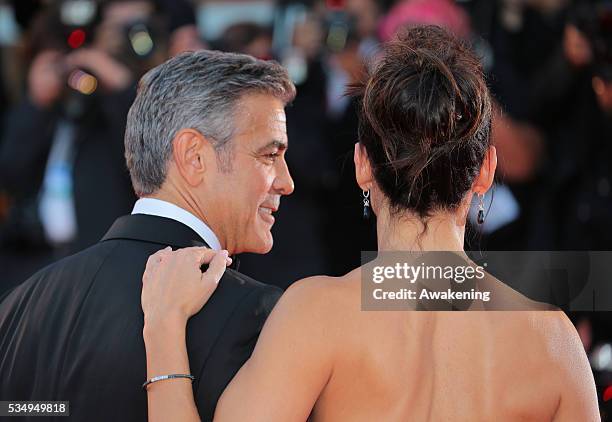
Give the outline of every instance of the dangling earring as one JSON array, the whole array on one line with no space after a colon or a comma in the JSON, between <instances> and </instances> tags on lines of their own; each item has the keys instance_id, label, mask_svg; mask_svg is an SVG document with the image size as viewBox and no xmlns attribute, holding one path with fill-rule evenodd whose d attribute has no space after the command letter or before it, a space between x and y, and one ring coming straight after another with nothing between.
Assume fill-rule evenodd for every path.
<instances>
[{"instance_id":1,"label":"dangling earring","mask_svg":"<svg viewBox=\"0 0 612 422\"><path fill-rule=\"evenodd\" d=\"M370 199L369 201L370 194L370 190L364 190L363 193L363 219L366 220L370 218L370 212L371 214L370 205Z\"/></svg>"},{"instance_id":2,"label":"dangling earring","mask_svg":"<svg viewBox=\"0 0 612 422\"><path fill-rule=\"evenodd\" d=\"M480 226L481 225L483 224L485 220L484 203L484 194L479 194L479 201L477 218L477 222Z\"/></svg>"}]
</instances>

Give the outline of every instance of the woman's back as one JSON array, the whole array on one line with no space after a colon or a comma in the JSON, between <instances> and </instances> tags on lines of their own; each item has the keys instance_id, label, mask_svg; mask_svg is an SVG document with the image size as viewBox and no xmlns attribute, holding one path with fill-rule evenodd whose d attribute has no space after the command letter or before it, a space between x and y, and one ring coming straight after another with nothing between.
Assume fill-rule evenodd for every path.
<instances>
[{"instance_id":1,"label":"woman's back","mask_svg":"<svg viewBox=\"0 0 612 422\"><path fill-rule=\"evenodd\" d=\"M460 420L535 421L552 420L564 406L560 406L564 388L571 387L570 366L587 364L577 352L581 346L566 318L559 312L516 311L512 312L481 312L361 311L361 277L359 268L341 278L321 278L309 281L309 289L320 289L325 296L321 312L326 313L329 324L325 329L333 331L336 342L332 374L316 404L312 415L314 421L370 421L374 420L395 421L415 420L420 421Z\"/></svg>"}]
</instances>

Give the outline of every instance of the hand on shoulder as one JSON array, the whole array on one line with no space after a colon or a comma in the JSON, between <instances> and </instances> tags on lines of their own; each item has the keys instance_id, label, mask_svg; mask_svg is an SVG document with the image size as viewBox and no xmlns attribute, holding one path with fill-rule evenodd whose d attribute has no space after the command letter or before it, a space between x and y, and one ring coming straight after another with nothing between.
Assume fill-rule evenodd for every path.
<instances>
[{"instance_id":1,"label":"hand on shoulder","mask_svg":"<svg viewBox=\"0 0 612 422\"><path fill-rule=\"evenodd\" d=\"M180 324L185 322L203 307L215 290L226 268L231 262L226 251L217 251L201 247L186 248L173 251L169 247L149 256L142 279L143 285L141 297L142 308L145 316L145 326L168 320L174 320ZM200 271L203 264L209 264L209 268L204 272Z\"/></svg>"}]
</instances>

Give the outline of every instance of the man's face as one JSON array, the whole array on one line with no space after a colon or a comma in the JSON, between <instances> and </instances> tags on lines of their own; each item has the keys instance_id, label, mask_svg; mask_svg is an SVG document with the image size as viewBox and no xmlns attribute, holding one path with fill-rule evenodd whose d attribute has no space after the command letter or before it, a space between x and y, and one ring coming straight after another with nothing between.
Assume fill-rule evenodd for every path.
<instances>
[{"instance_id":1,"label":"man's face","mask_svg":"<svg viewBox=\"0 0 612 422\"><path fill-rule=\"evenodd\" d=\"M292 194L294 187L293 181L289 173L285 159L287 144L286 122L283 103L273 96L262 94L250 94L241 99L234 120L235 133L231 141L227 167L214 165L209 174L207 185L208 197L202 198L206 210L207 222L218 237L225 248L232 253L250 252L266 253L271 250L273 243L271 229L275 221L272 213L279 208L281 196Z\"/></svg>"}]
</instances>

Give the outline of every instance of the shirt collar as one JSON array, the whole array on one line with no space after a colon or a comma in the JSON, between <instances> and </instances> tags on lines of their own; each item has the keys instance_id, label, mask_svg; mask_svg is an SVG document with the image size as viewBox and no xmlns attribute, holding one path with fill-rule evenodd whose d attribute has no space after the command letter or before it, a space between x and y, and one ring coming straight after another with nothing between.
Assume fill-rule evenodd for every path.
<instances>
[{"instance_id":1,"label":"shirt collar","mask_svg":"<svg viewBox=\"0 0 612 422\"><path fill-rule=\"evenodd\" d=\"M221 245L217 237L211 229L201 220L193 214L174 204L163 200L152 198L141 198L136 201L131 214L144 214L168 218L184 224L194 230L213 250L222 250Z\"/></svg>"}]
</instances>

